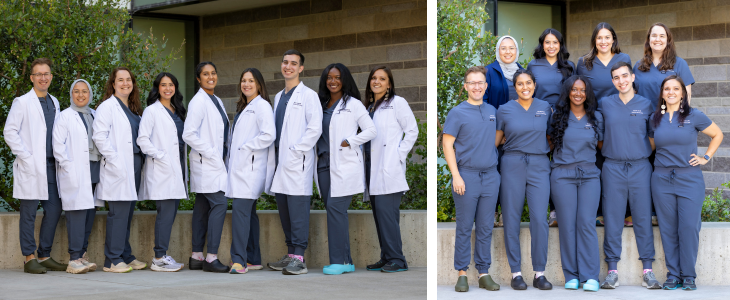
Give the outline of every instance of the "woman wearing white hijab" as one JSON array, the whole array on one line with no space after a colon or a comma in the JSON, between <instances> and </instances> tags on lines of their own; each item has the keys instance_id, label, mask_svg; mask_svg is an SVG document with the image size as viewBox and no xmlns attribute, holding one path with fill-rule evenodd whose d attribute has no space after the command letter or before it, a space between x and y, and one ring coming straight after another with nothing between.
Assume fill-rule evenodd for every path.
<instances>
[{"instance_id":1,"label":"woman wearing white hijab","mask_svg":"<svg viewBox=\"0 0 730 300\"><path fill-rule=\"evenodd\" d=\"M91 138L95 111L88 106L94 94L88 82L80 78L72 83L70 91L71 103L70 107L61 112L53 128L53 152L58 164L57 176L60 188L59 192L66 217L70 259L66 272L78 274L96 270L96 264L89 262L86 253L89 238L95 215L95 200L93 194L94 187L99 181L100 154Z\"/></svg>"}]
</instances>

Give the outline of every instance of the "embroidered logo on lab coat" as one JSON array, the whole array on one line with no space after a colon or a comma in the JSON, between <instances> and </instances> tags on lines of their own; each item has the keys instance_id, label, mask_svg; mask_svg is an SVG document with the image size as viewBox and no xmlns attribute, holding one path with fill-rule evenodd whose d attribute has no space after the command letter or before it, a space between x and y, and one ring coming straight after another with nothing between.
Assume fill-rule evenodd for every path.
<instances>
[{"instance_id":1,"label":"embroidered logo on lab coat","mask_svg":"<svg viewBox=\"0 0 730 300\"><path fill-rule=\"evenodd\" d=\"M294 106L298 106L302 107L303 105L303 103L301 102L294 102L292 103Z\"/></svg>"},{"instance_id":2,"label":"embroidered logo on lab coat","mask_svg":"<svg viewBox=\"0 0 730 300\"><path fill-rule=\"evenodd\" d=\"M255 114L255 111L253 110L245 110L244 113L250 113Z\"/></svg>"},{"instance_id":3,"label":"embroidered logo on lab coat","mask_svg":"<svg viewBox=\"0 0 730 300\"><path fill-rule=\"evenodd\" d=\"M350 109L342 108L344 109L340 109L336 112L339 114L344 112L345 113L351 113L351 110Z\"/></svg>"},{"instance_id":4,"label":"embroidered logo on lab coat","mask_svg":"<svg viewBox=\"0 0 730 300\"><path fill-rule=\"evenodd\" d=\"M391 105L381 105L381 109L393 109L395 108Z\"/></svg>"}]
</instances>

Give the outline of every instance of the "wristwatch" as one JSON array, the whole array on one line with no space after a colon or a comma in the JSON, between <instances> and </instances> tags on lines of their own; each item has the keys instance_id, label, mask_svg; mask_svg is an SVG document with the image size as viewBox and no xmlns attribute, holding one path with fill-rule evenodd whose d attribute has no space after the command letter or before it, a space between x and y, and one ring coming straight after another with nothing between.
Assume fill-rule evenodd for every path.
<instances>
[{"instance_id":1,"label":"wristwatch","mask_svg":"<svg viewBox=\"0 0 730 300\"><path fill-rule=\"evenodd\" d=\"M705 154L703 158L707 160L708 161L709 161L711 157L710 156Z\"/></svg>"}]
</instances>

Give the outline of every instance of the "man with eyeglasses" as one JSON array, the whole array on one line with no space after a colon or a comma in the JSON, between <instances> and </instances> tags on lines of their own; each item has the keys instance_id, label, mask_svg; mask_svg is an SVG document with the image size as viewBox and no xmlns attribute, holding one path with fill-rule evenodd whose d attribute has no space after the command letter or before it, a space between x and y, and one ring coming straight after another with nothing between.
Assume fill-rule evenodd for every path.
<instances>
[{"instance_id":1,"label":"man with eyeglasses","mask_svg":"<svg viewBox=\"0 0 730 300\"><path fill-rule=\"evenodd\" d=\"M466 274L471 260L471 235L473 224L476 223L476 234L474 259L479 276L479 287L492 291L499 290L500 286L494 282L488 272L491 262L491 237L494 224L494 212L501 180L497 167L497 141L501 141L503 134L497 132L496 109L491 105L483 101L483 96L487 88L485 69L481 67L472 67L466 71L464 88L468 93L468 100L461 103L450 110L443 128L443 146L445 158L452 175L453 195L456 211L456 226L454 266L459 273L459 278L455 287L456 292L466 292L469 288Z\"/></svg>"},{"instance_id":2,"label":"man with eyeglasses","mask_svg":"<svg viewBox=\"0 0 730 300\"><path fill-rule=\"evenodd\" d=\"M67 265L61 264L50 258L56 227L62 211L62 204L59 196L56 178L56 164L52 147L52 131L54 122L60 111L57 99L47 92L52 80L51 60L47 58L40 58L32 61L30 78L34 88L26 94L14 99L3 132L6 143L17 157L13 164L13 197L21 200L19 225L21 252L25 256L24 273L41 274L47 271L66 271ZM40 241L37 250L34 235L35 221L39 200L44 211L39 237ZM33 254L37 251L38 258Z\"/></svg>"}]
</instances>

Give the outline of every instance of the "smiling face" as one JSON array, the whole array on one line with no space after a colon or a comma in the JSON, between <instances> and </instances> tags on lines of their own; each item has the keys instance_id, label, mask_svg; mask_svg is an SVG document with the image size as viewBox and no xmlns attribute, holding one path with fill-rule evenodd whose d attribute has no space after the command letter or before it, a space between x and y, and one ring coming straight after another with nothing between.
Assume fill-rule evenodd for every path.
<instances>
[{"instance_id":1,"label":"smiling face","mask_svg":"<svg viewBox=\"0 0 730 300\"><path fill-rule=\"evenodd\" d=\"M509 38L504 38L500 44L499 49L499 54L500 58L504 64L509 64L515 61L517 57L517 51L516 46L513 40Z\"/></svg>"},{"instance_id":2,"label":"smiling face","mask_svg":"<svg viewBox=\"0 0 730 300\"><path fill-rule=\"evenodd\" d=\"M663 27L659 26L654 26L651 30L649 38L649 45L653 52L659 53L663 53L666 48L667 44L667 35L666 31Z\"/></svg>"},{"instance_id":3,"label":"smiling face","mask_svg":"<svg viewBox=\"0 0 730 300\"><path fill-rule=\"evenodd\" d=\"M682 99L683 93L682 87L678 80L671 79L666 82L662 88L662 99L669 105L675 105L679 104Z\"/></svg>"},{"instance_id":4,"label":"smiling face","mask_svg":"<svg viewBox=\"0 0 730 300\"><path fill-rule=\"evenodd\" d=\"M586 99L586 86L584 82L579 79L574 82L569 95L569 97L572 106L582 106Z\"/></svg>"},{"instance_id":5,"label":"smiling face","mask_svg":"<svg viewBox=\"0 0 730 300\"><path fill-rule=\"evenodd\" d=\"M535 89L535 83L532 79L530 75L526 74L521 74L516 78L515 87L516 91L520 100L528 100L532 99L533 93Z\"/></svg>"},{"instance_id":6,"label":"smiling face","mask_svg":"<svg viewBox=\"0 0 730 300\"><path fill-rule=\"evenodd\" d=\"M129 97L133 90L133 83L131 75L128 71L124 70L119 70L116 74L116 79L115 77L114 85L115 95L120 97L125 98Z\"/></svg>"},{"instance_id":7,"label":"smiling face","mask_svg":"<svg viewBox=\"0 0 730 300\"><path fill-rule=\"evenodd\" d=\"M464 88L467 90L469 98L473 101L477 101L482 100L484 94L487 87L486 79L484 74L479 72L473 72L468 74L465 81Z\"/></svg>"},{"instance_id":8,"label":"smiling face","mask_svg":"<svg viewBox=\"0 0 730 300\"><path fill-rule=\"evenodd\" d=\"M33 67L32 73L30 77L33 84L34 89L41 92L47 92L51 82L52 78L51 70L49 65L44 64L38 64Z\"/></svg>"},{"instance_id":9,"label":"smiling face","mask_svg":"<svg viewBox=\"0 0 730 300\"><path fill-rule=\"evenodd\" d=\"M339 94L342 90L341 73L338 69L333 67L329 71L326 80L327 88L331 94Z\"/></svg>"},{"instance_id":10,"label":"smiling face","mask_svg":"<svg viewBox=\"0 0 730 300\"><path fill-rule=\"evenodd\" d=\"M556 57L558 52L560 48L560 44L556 36L552 34L548 34L545 38L543 42L543 47L545 54L547 57L552 59Z\"/></svg>"},{"instance_id":11,"label":"smiling face","mask_svg":"<svg viewBox=\"0 0 730 300\"><path fill-rule=\"evenodd\" d=\"M384 70L380 69L380 70L375 71L373 75L370 80L370 87L372 92L376 95L376 99L380 97L377 95L382 95L390 88L390 84L389 79L387 74Z\"/></svg>"},{"instance_id":12,"label":"smiling face","mask_svg":"<svg viewBox=\"0 0 730 300\"><path fill-rule=\"evenodd\" d=\"M595 44L598 52L602 54L610 54L612 47L614 41L613 36L608 29L602 28L598 33L596 37Z\"/></svg>"},{"instance_id":13,"label":"smiling face","mask_svg":"<svg viewBox=\"0 0 730 300\"><path fill-rule=\"evenodd\" d=\"M197 79L201 87L208 90L212 90L216 87L217 83L217 73L215 69L212 65L205 65L202 69L201 73Z\"/></svg>"},{"instance_id":14,"label":"smiling face","mask_svg":"<svg viewBox=\"0 0 730 300\"><path fill-rule=\"evenodd\" d=\"M175 92L176 87L174 85L172 81L169 77L163 77L160 82L160 84L158 87L161 99L163 100L170 101Z\"/></svg>"},{"instance_id":15,"label":"smiling face","mask_svg":"<svg viewBox=\"0 0 730 300\"><path fill-rule=\"evenodd\" d=\"M282 74L285 79L296 79L303 70L303 66L300 62L301 59L299 55L294 54L284 55L281 65L281 70Z\"/></svg>"},{"instance_id":16,"label":"smiling face","mask_svg":"<svg viewBox=\"0 0 730 300\"><path fill-rule=\"evenodd\" d=\"M243 76L241 80L241 90L243 94L246 98L249 101L253 100L259 93L257 84L252 73L247 71Z\"/></svg>"},{"instance_id":17,"label":"smiling face","mask_svg":"<svg viewBox=\"0 0 730 300\"><path fill-rule=\"evenodd\" d=\"M77 82L74 86L72 90L72 99L75 105L79 107L85 107L89 103L90 99L90 94L88 86L83 82Z\"/></svg>"},{"instance_id":18,"label":"smiling face","mask_svg":"<svg viewBox=\"0 0 730 300\"><path fill-rule=\"evenodd\" d=\"M612 81L614 85L620 93L624 94L630 92L633 88L633 83L636 76L630 72L628 68L624 66L619 68L612 72Z\"/></svg>"}]
</instances>

